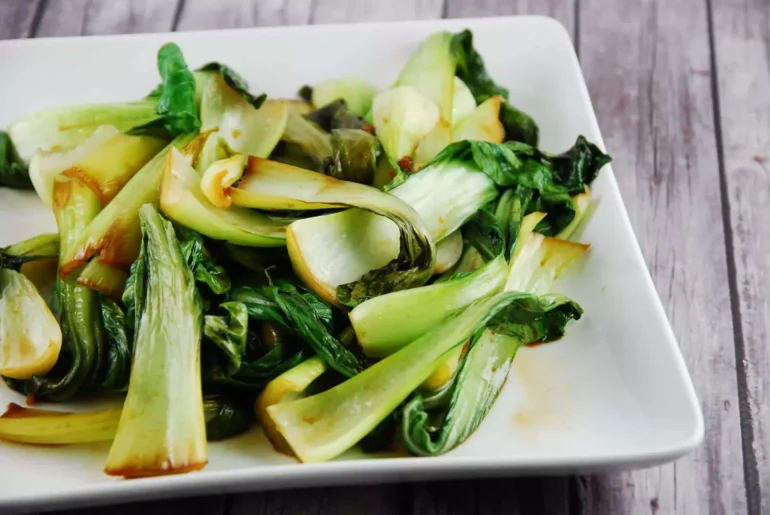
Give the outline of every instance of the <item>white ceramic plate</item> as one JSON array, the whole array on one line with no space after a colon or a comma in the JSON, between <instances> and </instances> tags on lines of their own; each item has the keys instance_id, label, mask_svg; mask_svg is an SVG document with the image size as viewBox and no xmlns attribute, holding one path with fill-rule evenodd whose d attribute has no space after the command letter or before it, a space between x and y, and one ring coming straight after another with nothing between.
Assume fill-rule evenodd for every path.
<instances>
[{"instance_id":1,"label":"white ceramic plate","mask_svg":"<svg viewBox=\"0 0 770 515\"><path fill-rule=\"evenodd\" d=\"M676 459L699 445L703 435L702 415L685 365L644 263L609 165L604 168L592 187L598 206L581 239L593 245L586 261L558 282L556 289L578 301L585 308L585 318L569 326L567 336L557 343L521 350L501 396L476 433L455 451L437 458L369 458L355 450L328 464L302 465L273 451L259 430L227 442L210 444L210 463L204 471L187 475L126 481L107 477L102 471L109 446L27 447L0 443L0 508L27 509L156 497L284 487L486 475L556 474L645 467ZM541 128L541 147L551 151L564 151L580 133L602 146L601 137L579 65L567 32L555 20L539 17L506 18L264 29L3 42L0 47L0 128L15 118L45 107L65 104L131 100L143 96L158 82L154 56L161 43L174 40L181 46L192 68L215 59L226 63L247 77L253 91L275 96L294 96L299 86L346 74L359 75L382 87L388 86L417 44L433 31L470 29L492 77L510 90L512 102L532 115ZM55 228L52 216L43 209L35 196L0 188L0 246ZM0 403L21 402L20 396L1 386Z\"/></svg>"}]
</instances>

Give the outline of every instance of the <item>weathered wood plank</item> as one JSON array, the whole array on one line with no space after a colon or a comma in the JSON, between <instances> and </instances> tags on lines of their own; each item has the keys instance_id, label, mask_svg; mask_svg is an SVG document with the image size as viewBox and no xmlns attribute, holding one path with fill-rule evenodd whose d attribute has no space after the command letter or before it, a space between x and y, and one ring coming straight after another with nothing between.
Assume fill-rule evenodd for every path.
<instances>
[{"instance_id":1,"label":"weathered wood plank","mask_svg":"<svg viewBox=\"0 0 770 515\"><path fill-rule=\"evenodd\" d=\"M246 494L232 496L228 515L250 515L254 514L277 515L311 515L315 514L356 515L364 513L368 515L387 515L398 514L403 501L402 496L403 489L395 484L376 487L340 487L268 492L261 494Z\"/></svg>"},{"instance_id":2,"label":"weathered wood plank","mask_svg":"<svg viewBox=\"0 0 770 515\"><path fill-rule=\"evenodd\" d=\"M565 26L574 40L575 18L575 0L477 0L470 2L463 0L447 0L445 11L448 18L518 15L545 15L555 18Z\"/></svg>"},{"instance_id":3,"label":"weathered wood plank","mask_svg":"<svg viewBox=\"0 0 770 515\"><path fill-rule=\"evenodd\" d=\"M579 16L582 64L623 196L643 252L679 342L698 393L705 418L706 443L693 454L672 465L644 471L581 480L583 514L648 513L697 513L738 514L747 512L743 475L735 364L724 233L712 94L706 0L615 2L582 0Z\"/></svg>"},{"instance_id":4,"label":"weathered wood plank","mask_svg":"<svg viewBox=\"0 0 770 515\"><path fill-rule=\"evenodd\" d=\"M111 515L167 515L171 513L182 513L192 515L228 515L227 497L221 495L206 497L186 497L156 501L151 501L85 509L77 509L52 513L49 515L101 515L109 513Z\"/></svg>"},{"instance_id":5,"label":"weathered wood plank","mask_svg":"<svg viewBox=\"0 0 770 515\"><path fill-rule=\"evenodd\" d=\"M719 108L723 149L723 168L729 211L728 243L732 246L732 255L728 256L736 274L735 283L731 285L740 313L735 317L737 342L738 372L746 375L746 391L741 393L741 409L744 432L744 456L750 513L763 513L770 509L770 382L770 353L767 348L770 324L770 241L766 236L770 221L770 81L770 3L762 0L728 0L713 3L714 46L719 98Z\"/></svg>"},{"instance_id":6,"label":"weathered wood plank","mask_svg":"<svg viewBox=\"0 0 770 515\"><path fill-rule=\"evenodd\" d=\"M276 25L293 25L309 23L312 0L222 0L215 2L208 0L186 0L182 5L176 30L197 30L221 28L233 28Z\"/></svg>"},{"instance_id":7,"label":"weathered wood plank","mask_svg":"<svg viewBox=\"0 0 770 515\"><path fill-rule=\"evenodd\" d=\"M116 34L171 31L178 0L125 0L118 2L111 0L58 0L46 2L36 37L96 35L101 34Z\"/></svg>"},{"instance_id":8,"label":"weathered wood plank","mask_svg":"<svg viewBox=\"0 0 770 515\"><path fill-rule=\"evenodd\" d=\"M0 40L25 38L33 36L34 23L39 9L41 5L42 0L0 0Z\"/></svg>"},{"instance_id":9,"label":"weathered wood plank","mask_svg":"<svg viewBox=\"0 0 770 515\"><path fill-rule=\"evenodd\" d=\"M315 0L312 15L312 23L331 23L402 20L427 19L441 18L445 0L392 0L388 1L374 0Z\"/></svg>"},{"instance_id":10,"label":"weathered wood plank","mask_svg":"<svg viewBox=\"0 0 770 515\"><path fill-rule=\"evenodd\" d=\"M413 494L411 508L411 513L418 515L464 515L469 513L488 514L525 515L533 514L544 515L564 515L569 513L569 478L529 478L525 479L489 479L474 481L460 481L429 483L423 483L412 485Z\"/></svg>"}]
</instances>

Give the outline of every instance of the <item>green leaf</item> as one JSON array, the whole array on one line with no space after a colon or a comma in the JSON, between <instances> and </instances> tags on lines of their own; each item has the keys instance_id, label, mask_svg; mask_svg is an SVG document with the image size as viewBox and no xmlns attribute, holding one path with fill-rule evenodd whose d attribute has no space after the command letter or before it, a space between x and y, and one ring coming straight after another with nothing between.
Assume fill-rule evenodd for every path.
<instances>
[{"instance_id":1,"label":"green leaf","mask_svg":"<svg viewBox=\"0 0 770 515\"><path fill-rule=\"evenodd\" d=\"M178 224L175 228L181 250L188 267L193 271L196 281L206 285L212 293L220 295L230 291L231 281L224 267L217 264L206 248L203 236L195 231Z\"/></svg>"},{"instance_id":2,"label":"green leaf","mask_svg":"<svg viewBox=\"0 0 770 515\"><path fill-rule=\"evenodd\" d=\"M175 43L167 43L158 50L157 61L158 70L162 80L162 84L151 93L151 97L156 98L155 112L160 118L136 127L127 132L134 135L153 135L162 134L164 130L173 137L184 134L197 132L200 128L200 122L196 100L196 87L194 75L188 68L180 48Z\"/></svg>"},{"instance_id":3,"label":"green leaf","mask_svg":"<svg viewBox=\"0 0 770 515\"><path fill-rule=\"evenodd\" d=\"M309 292L302 292L289 283L281 283L277 285L260 288L237 287L232 290L230 298L235 301L242 302L246 307L250 318L274 323L296 335L331 367L347 377L351 377L359 372L363 367L353 353L331 334L331 308Z\"/></svg>"},{"instance_id":4,"label":"green leaf","mask_svg":"<svg viewBox=\"0 0 770 515\"><path fill-rule=\"evenodd\" d=\"M218 347L225 359L224 369L226 374L230 376L236 374L241 367L242 361L246 348L249 325L248 323L249 315L245 305L239 302L230 301L220 304L216 315L205 315L203 333L206 338Z\"/></svg>"},{"instance_id":5,"label":"green leaf","mask_svg":"<svg viewBox=\"0 0 770 515\"><path fill-rule=\"evenodd\" d=\"M101 324L99 295L95 290L58 278L55 297L55 307L62 330L63 340L62 352L54 369L43 377L35 377L25 382L24 390L37 398L58 401L67 400L77 395L92 391L97 384L97 374L104 352L104 336ZM101 208L100 198L88 187L77 180L59 177L54 184L54 210L60 237L60 261Z\"/></svg>"},{"instance_id":6,"label":"green leaf","mask_svg":"<svg viewBox=\"0 0 770 515\"><path fill-rule=\"evenodd\" d=\"M462 141L449 145L428 166L462 162L471 162L497 184L504 187L515 187L514 204L509 207L514 210L508 230L508 239L516 233L516 224L522 213L541 211L549 214L538 231L547 234L556 234L570 223L574 217L575 211L571 196L582 192L596 178L601 168L612 159L580 135L571 149L559 154L549 154L527 144L512 141L501 144L478 141ZM513 242L509 240L507 254Z\"/></svg>"},{"instance_id":7,"label":"green leaf","mask_svg":"<svg viewBox=\"0 0 770 515\"><path fill-rule=\"evenodd\" d=\"M471 348L488 327L494 327L496 332L516 337L521 344L554 337L562 333L567 320L580 317L580 308L573 302L561 296L536 297L519 293L504 293L475 303L393 354L346 381L324 392L302 399L280 403L267 408L267 413L299 459L305 462L317 462L332 459L354 445L368 434L407 398L455 348L460 347L470 340ZM417 451L423 442L416 431L416 436L410 437L408 450Z\"/></svg>"},{"instance_id":8,"label":"green leaf","mask_svg":"<svg viewBox=\"0 0 770 515\"><path fill-rule=\"evenodd\" d=\"M469 29L454 35L452 43L452 50L457 62L456 75L469 87L478 105L493 96L499 95L507 99L501 108L500 120L505 128L505 140L520 141L532 145L537 145L539 134L538 126L530 116L516 108L507 102L509 94L508 90L497 85L487 73L482 57L473 46L473 35Z\"/></svg>"},{"instance_id":9,"label":"green leaf","mask_svg":"<svg viewBox=\"0 0 770 515\"><path fill-rule=\"evenodd\" d=\"M60 250L59 243L59 235L55 233L49 234L42 234L0 249L0 268L9 268L18 271L24 263L45 259L57 258Z\"/></svg>"},{"instance_id":10,"label":"green leaf","mask_svg":"<svg viewBox=\"0 0 770 515\"><path fill-rule=\"evenodd\" d=\"M373 185L379 154L379 143L373 135L365 131L356 129L334 129L331 137L332 155L326 170L327 175L339 179L366 185Z\"/></svg>"},{"instance_id":11,"label":"green leaf","mask_svg":"<svg viewBox=\"0 0 770 515\"><path fill-rule=\"evenodd\" d=\"M520 346L542 341L551 341L563 336L567 322L581 318L582 310L577 304L563 296L555 295L536 296L519 292L511 297L509 303L484 323L493 330L475 334L458 370L447 391L428 402L424 402L421 393L415 393L402 410L398 438L410 454L421 456L431 456L443 454L465 441L476 429L493 405L506 379L516 352ZM436 428L429 420L442 420Z\"/></svg>"},{"instance_id":12,"label":"green leaf","mask_svg":"<svg viewBox=\"0 0 770 515\"><path fill-rule=\"evenodd\" d=\"M350 111L345 100L341 99L337 99L327 104L304 116L325 131L329 132L335 129L361 129L365 126L365 122L361 117Z\"/></svg>"},{"instance_id":13,"label":"green leaf","mask_svg":"<svg viewBox=\"0 0 770 515\"><path fill-rule=\"evenodd\" d=\"M18 156L8 133L0 130L0 186L23 189L30 189L32 186L27 167L24 163Z\"/></svg>"},{"instance_id":14,"label":"green leaf","mask_svg":"<svg viewBox=\"0 0 770 515\"><path fill-rule=\"evenodd\" d=\"M104 329L105 351L103 368L99 382L102 390L106 392L127 392L130 376L132 353L132 347L126 329L126 322L124 312L117 303L106 297L101 297L101 321Z\"/></svg>"},{"instance_id":15,"label":"green leaf","mask_svg":"<svg viewBox=\"0 0 770 515\"><path fill-rule=\"evenodd\" d=\"M247 431L256 421L252 406L243 400L219 394L204 396L203 404L207 438L208 441L220 441L235 437Z\"/></svg>"},{"instance_id":16,"label":"green leaf","mask_svg":"<svg viewBox=\"0 0 770 515\"><path fill-rule=\"evenodd\" d=\"M504 252L506 241L506 236L496 217L486 209L482 208L463 226L462 231L465 243L475 248L485 261L490 261Z\"/></svg>"}]
</instances>

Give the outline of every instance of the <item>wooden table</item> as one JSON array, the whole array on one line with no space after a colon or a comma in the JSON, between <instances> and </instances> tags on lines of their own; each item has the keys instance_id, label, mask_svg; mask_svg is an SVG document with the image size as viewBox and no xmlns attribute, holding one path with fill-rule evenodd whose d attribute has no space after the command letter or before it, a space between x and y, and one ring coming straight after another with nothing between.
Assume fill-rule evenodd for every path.
<instances>
[{"instance_id":1,"label":"wooden table","mask_svg":"<svg viewBox=\"0 0 770 515\"><path fill-rule=\"evenodd\" d=\"M634 229L692 375L705 416L706 438L702 448L674 464L642 471L586 477L487 480L315 489L219 496L137 504L93 512L220 514L466 514L470 513L573 514L758 514L770 509L770 412L770 353L768 349L770 326L770 237L763 237L763 228L770 229L770 0L160 0L0 0L0 39L304 24L544 13L561 21L572 34Z\"/></svg>"}]
</instances>

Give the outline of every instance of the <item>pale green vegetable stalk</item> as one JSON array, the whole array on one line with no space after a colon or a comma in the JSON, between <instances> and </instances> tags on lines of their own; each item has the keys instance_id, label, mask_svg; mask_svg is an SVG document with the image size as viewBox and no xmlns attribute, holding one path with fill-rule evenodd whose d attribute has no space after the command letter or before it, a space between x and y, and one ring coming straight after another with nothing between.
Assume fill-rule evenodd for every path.
<instances>
[{"instance_id":1,"label":"pale green vegetable stalk","mask_svg":"<svg viewBox=\"0 0 770 515\"><path fill-rule=\"evenodd\" d=\"M329 369L323 359L318 356L314 356L288 370L268 383L258 398L255 404L255 411L257 418L267 437L277 451L287 454L291 454L291 448L284 439L267 413L269 407L279 403L303 398L309 386Z\"/></svg>"},{"instance_id":2,"label":"pale green vegetable stalk","mask_svg":"<svg viewBox=\"0 0 770 515\"><path fill-rule=\"evenodd\" d=\"M119 407L90 412L74 413L32 409L10 404L6 412L0 418L0 440L26 444L60 445L109 441L114 438L122 408Z\"/></svg>"},{"instance_id":3,"label":"pale green vegetable stalk","mask_svg":"<svg viewBox=\"0 0 770 515\"><path fill-rule=\"evenodd\" d=\"M308 223L312 227L312 219L295 222L287 229L287 243L291 260L297 273L313 290L330 302L353 306L371 297L424 284L433 273L435 266L435 247L431 237L417 213L397 197L357 183L340 180L279 162L250 157L247 168L242 177L237 178L230 174L221 174L228 180L220 185L223 194L231 199L233 206L270 210L277 209L312 210L340 207L357 207L379 215L396 227L395 239L398 246L395 258L365 271L362 275L347 283L335 284L319 281L305 265L308 260L317 260L322 248L326 249L338 243L314 239L308 244ZM299 239L306 243L303 248L295 244ZM338 266L351 266L353 263L339 263ZM220 195L213 195L212 199L217 200Z\"/></svg>"},{"instance_id":4,"label":"pale green vegetable stalk","mask_svg":"<svg viewBox=\"0 0 770 515\"><path fill-rule=\"evenodd\" d=\"M101 126L81 145L68 151L60 152L37 152L30 163L30 178L41 200L50 208L54 177L61 173L69 177L78 178L88 185L98 194L103 205L107 205L127 182L154 156L165 146L166 142L161 139L149 136L132 136L121 133L114 126Z\"/></svg>"},{"instance_id":5,"label":"pale green vegetable stalk","mask_svg":"<svg viewBox=\"0 0 770 515\"><path fill-rule=\"evenodd\" d=\"M28 379L36 375L44 375L56 364L62 345L62 334L59 324L33 283L22 273L10 269L0 268L0 375L16 379Z\"/></svg>"},{"instance_id":6,"label":"pale green vegetable stalk","mask_svg":"<svg viewBox=\"0 0 770 515\"><path fill-rule=\"evenodd\" d=\"M184 135L177 138L168 146L147 162L126 184L114 198L88 225L73 245L62 255L61 272L65 276L80 268L90 258L97 256L101 263L127 271L138 255L141 235L138 211L144 203L158 203L160 186L169 147L183 147L194 140L195 135Z\"/></svg>"},{"instance_id":7,"label":"pale green vegetable stalk","mask_svg":"<svg viewBox=\"0 0 770 515\"><path fill-rule=\"evenodd\" d=\"M476 107L476 102L469 88L462 80L455 76L454 81L454 93L452 107L452 117L451 119L454 126L456 124L466 116L472 113Z\"/></svg>"},{"instance_id":8,"label":"pale green vegetable stalk","mask_svg":"<svg viewBox=\"0 0 770 515\"><path fill-rule=\"evenodd\" d=\"M454 280L376 297L356 307L349 314L358 341L367 357L381 358L389 355L423 335L452 314L478 300L495 294L502 290L507 276L508 267L502 254L474 272Z\"/></svg>"},{"instance_id":9,"label":"pale green vegetable stalk","mask_svg":"<svg viewBox=\"0 0 770 515\"><path fill-rule=\"evenodd\" d=\"M218 138L225 144L230 154L245 153L266 158L276 146L286 128L289 110L283 100L267 100L257 109L240 94L228 85L221 74L213 74L203 87L200 111L202 131L214 131L209 138Z\"/></svg>"},{"instance_id":10,"label":"pale green vegetable stalk","mask_svg":"<svg viewBox=\"0 0 770 515\"><path fill-rule=\"evenodd\" d=\"M160 206L164 214L177 222L213 239L222 240L238 245L258 247L277 247L286 245L286 229L289 223L285 220L277 220L259 212L234 206L228 209L215 206L206 197L201 187L201 178L181 153L174 149L169 153L166 163L160 195ZM216 161L210 167L214 167L211 172L207 171L203 177L217 176L214 172L221 167ZM230 175L225 174L218 176L221 180ZM212 191L209 184L206 191Z\"/></svg>"},{"instance_id":11,"label":"pale green vegetable stalk","mask_svg":"<svg viewBox=\"0 0 770 515\"><path fill-rule=\"evenodd\" d=\"M125 301L134 303L136 316L133 359L130 382L117 433L108 457L105 472L111 475L139 477L182 473L202 469L207 463L206 432L201 388L200 353L202 310L193 275L185 263L172 224L162 219L152 205L146 204L139 210L143 236L141 254L132 269L134 285L134 297Z\"/></svg>"},{"instance_id":12,"label":"pale green vegetable stalk","mask_svg":"<svg viewBox=\"0 0 770 515\"><path fill-rule=\"evenodd\" d=\"M561 273L565 269L586 251L590 246L545 236L534 232L535 227L546 217L544 213L534 212L523 218L518 232L510 265L506 270L507 276L505 282L504 291L540 294L550 293L553 284ZM444 388L454 378L463 356L462 348L454 350L423 385L425 392L435 392ZM507 355L512 363L518 344L508 341L505 336L494 335L488 330L480 339L476 352L483 356L490 352L497 352L498 361ZM468 366L472 368L482 366L489 373L489 377L496 377L499 373L504 372L503 378L507 376L507 367L492 367L476 363ZM485 350L489 345L493 348L499 347L499 351Z\"/></svg>"},{"instance_id":13,"label":"pale green vegetable stalk","mask_svg":"<svg viewBox=\"0 0 770 515\"><path fill-rule=\"evenodd\" d=\"M494 325L500 331L520 335L521 340L529 341L550 331L557 332L568 319L579 318L580 308L564 297L552 296L537 298L524 294L507 293L479 301L392 355L337 386L311 397L277 404L267 408L268 416L302 462L318 462L332 459L354 445L375 427L419 386L445 357L447 353L471 340L471 345L488 325Z\"/></svg>"},{"instance_id":14,"label":"pale green vegetable stalk","mask_svg":"<svg viewBox=\"0 0 770 515\"><path fill-rule=\"evenodd\" d=\"M438 32L428 37L412 54L398 77L395 86L410 86L415 88L430 99L439 109L441 119L451 123L452 119L455 79L456 61L452 51L452 34L445 32Z\"/></svg>"},{"instance_id":15,"label":"pale green vegetable stalk","mask_svg":"<svg viewBox=\"0 0 770 515\"><path fill-rule=\"evenodd\" d=\"M519 334L502 332L490 327L484 331L475 343L464 354L462 349L454 349L431 377L442 375L443 381L436 380L424 391L427 397L417 394L405 405L401 413L400 440L412 455L431 456L445 453L460 444L474 432L493 405L506 379L517 351L521 346L537 341L550 341L564 334L556 331L528 339ZM531 232L544 217L543 213L533 213L523 218L512 259L506 292L526 292L530 294L542 294L550 291L554 282L561 272L587 250L588 246ZM436 427L429 422L432 416L443 421ZM451 369L454 374L447 374L445 369Z\"/></svg>"},{"instance_id":16,"label":"pale green vegetable stalk","mask_svg":"<svg viewBox=\"0 0 770 515\"><path fill-rule=\"evenodd\" d=\"M575 211L575 215L570 223L555 237L567 240L572 238L590 216L594 208L594 204L591 198L590 189L586 186L586 191L572 197L572 201Z\"/></svg>"},{"instance_id":17,"label":"pale green vegetable stalk","mask_svg":"<svg viewBox=\"0 0 770 515\"><path fill-rule=\"evenodd\" d=\"M158 116L155 111L158 99L148 99L139 102L119 104L104 104L57 107L44 110L13 122L8 129L19 156L28 163L38 149L45 152L66 150L77 146L84 142L101 126L112 125L119 131L124 132L132 128L155 120Z\"/></svg>"},{"instance_id":18,"label":"pale green vegetable stalk","mask_svg":"<svg viewBox=\"0 0 770 515\"><path fill-rule=\"evenodd\" d=\"M374 99L373 108L373 123L378 137L387 155L394 163L405 157L411 156L420 142L433 128L440 120L439 108L427 97L411 86L399 86L378 94Z\"/></svg>"},{"instance_id":19,"label":"pale green vegetable stalk","mask_svg":"<svg viewBox=\"0 0 770 515\"><path fill-rule=\"evenodd\" d=\"M300 220L291 225L292 240L289 251L293 262L308 286L317 294L327 298L336 286L358 280L368 272L385 266L398 256L400 239L397 225L386 218L357 209ZM472 163L467 161L450 161L428 166L389 193L415 209L432 239L439 242L454 232L481 207L497 196L497 187L487 175L478 171Z\"/></svg>"},{"instance_id":20,"label":"pale green vegetable stalk","mask_svg":"<svg viewBox=\"0 0 770 515\"><path fill-rule=\"evenodd\" d=\"M317 108L322 107L336 100L341 99L345 100L350 110L360 116L365 116L371 108L373 99L376 93L376 89L365 81L354 76L330 79L314 86L312 93L312 103Z\"/></svg>"},{"instance_id":21,"label":"pale green vegetable stalk","mask_svg":"<svg viewBox=\"0 0 770 515\"><path fill-rule=\"evenodd\" d=\"M461 233L458 229L437 243L436 250L437 255L436 260L435 274L441 274L447 271L456 265L462 257L464 246L463 238Z\"/></svg>"}]
</instances>

